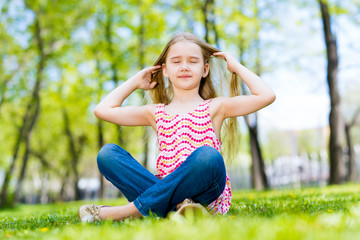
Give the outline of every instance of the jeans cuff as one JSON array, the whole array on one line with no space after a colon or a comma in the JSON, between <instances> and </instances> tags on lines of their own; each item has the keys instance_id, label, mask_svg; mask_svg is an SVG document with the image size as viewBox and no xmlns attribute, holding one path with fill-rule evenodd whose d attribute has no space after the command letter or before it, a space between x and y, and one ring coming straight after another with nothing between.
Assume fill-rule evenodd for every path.
<instances>
[{"instance_id":1,"label":"jeans cuff","mask_svg":"<svg viewBox=\"0 0 360 240\"><path fill-rule=\"evenodd\" d=\"M148 209L146 209L144 205L140 203L139 199L137 197L133 202L135 206L138 210L143 216L149 216L149 213Z\"/></svg>"}]
</instances>

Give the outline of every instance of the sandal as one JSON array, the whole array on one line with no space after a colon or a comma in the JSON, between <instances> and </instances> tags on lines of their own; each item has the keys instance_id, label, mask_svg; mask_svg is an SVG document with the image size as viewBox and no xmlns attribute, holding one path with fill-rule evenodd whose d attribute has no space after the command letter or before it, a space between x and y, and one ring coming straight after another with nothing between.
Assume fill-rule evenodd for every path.
<instances>
[{"instance_id":1,"label":"sandal","mask_svg":"<svg viewBox=\"0 0 360 240\"><path fill-rule=\"evenodd\" d=\"M83 222L90 222L99 221L101 220L99 216L100 210L100 208L105 207L109 207L111 206L103 205L96 205L92 204L90 205L84 205L80 207L78 213L79 219Z\"/></svg>"},{"instance_id":2,"label":"sandal","mask_svg":"<svg viewBox=\"0 0 360 240\"><path fill-rule=\"evenodd\" d=\"M208 211L199 203L195 203L193 200L189 199L185 199L184 201L178 204L177 205L176 210L176 214L184 216L187 212L191 212L197 215L209 215Z\"/></svg>"}]
</instances>

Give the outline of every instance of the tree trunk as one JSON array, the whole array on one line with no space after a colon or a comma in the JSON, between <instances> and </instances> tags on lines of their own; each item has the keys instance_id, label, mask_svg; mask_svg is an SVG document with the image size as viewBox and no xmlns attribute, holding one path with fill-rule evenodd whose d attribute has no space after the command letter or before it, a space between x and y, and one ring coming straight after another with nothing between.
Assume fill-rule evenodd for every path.
<instances>
[{"instance_id":1,"label":"tree trunk","mask_svg":"<svg viewBox=\"0 0 360 240\"><path fill-rule=\"evenodd\" d=\"M144 17L143 13L141 13L140 18L139 41L139 68L142 69L145 67L144 61L145 55L145 34ZM144 153L144 159L143 166L148 169L148 164L149 140L148 127L145 126L143 129L143 133ZM144 104L146 104L147 100L145 95L145 91L141 89L140 92L142 100L143 98Z\"/></svg>"},{"instance_id":2,"label":"tree trunk","mask_svg":"<svg viewBox=\"0 0 360 240\"><path fill-rule=\"evenodd\" d=\"M209 26L208 21L209 23L208 18L208 7L210 0L205 0L205 2L203 6L202 7L203 14L204 20L205 36L205 38L204 36L206 42L209 43Z\"/></svg>"},{"instance_id":3,"label":"tree trunk","mask_svg":"<svg viewBox=\"0 0 360 240\"><path fill-rule=\"evenodd\" d=\"M99 118L97 121L97 133L98 139L98 149L100 150L104 144L103 124L101 120ZM100 172L99 176L100 186L99 192L99 196L100 198L104 198L105 197L104 186L104 178Z\"/></svg>"},{"instance_id":4,"label":"tree trunk","mask_svg":"<svg viewBox=\"0 0 360 240\"><path fill-rule=\"evenodd\" d=\"M338 69L338 59L336 38L331 29L330 17L327 4L321 0L317 0L319 1L322 17L324 35L327 51L327 59L328 63L327 68L327 78L329 89L330 100L331 104L331 108L329 117L330 131L329 149L330 155L330 184L341 184L344 180L344 168L342 147L343 141L343 131L344 127L343 125L341 112L340 105L340 98L338 88L338 81L337 77Z\"/></svg>"},{"instance_id":5,"label":"tree trunk","mask_svg":"<svg viewBox=\"0 0 360 240\"><path fill-rule=\"evenodd\" d=\"M0 202L0 206L1 208L5 207L10 204L8 201L8 189L11 177L13 173L15 166L16 161L20 146L25 134L26 122L27 124L30 112L30 111L32 104L31 100L27 107L25 114L24 113L22 124L19 130L16 140L14 148L14 151L11 163L8 170L6 171L1 191Z\"/></svg>"},{"instance_id":6,"label":"tree trunk","mask_svg":"<svg viewBox=\"0 0 360 240\"><path fill-rule=\"evenodd\" d=\"M67 182L70 177L70 168L66 168L66 170L65 174L61 180L62 180L61 185L61 187L59 193L57 197L57 200L64 201L69 200L66 197L65 192L66 194L66 186Z\"/></svg>"},{"instance_id":7,"label":"tree trunk","mask_svg":"<svg viewBox=\"0 0 360 240\"><path fill-rule=\"evenodd\" d=\"M351 181L355 182L357 179L357 175L355 159L355 153L354 148L351 137L351 130L353 126L355 126L360 115L360 108L358 108L351 122L346 124L345 125L345 130L346 138L348 153L348 169L346 179L347 181Z\"/></svg>"},{"instance_id":8,"label":"tree trunk","mask_svg":"<svg viewBox=\"0 0 360 240\"><path fill-rule=\"evenodd\" d=\"M214 35L214 41L218 49L220 49L219 36L216 28L216 24L215 9L215 2L214 0L210 0L210 14L211 18L210 20Z\"/></svg>"},{"instance_id":9,"label":"tree trunk","mask_svg":"<svg viewBox=\"0 0 360 240\"><path fill-rule=\"evenodd\" d=\"M98 119L97 120L97 132L98 148L99 150L103 147L104 143L104 137L103 124L102 120ZM104 184L104 179L103 175L99 172L99 180L100 184L99 195L100 198L104 198L105 197ZM99 60L96 56L96 62L97 70L100 76L104 75L101 69ZM98 93L101 93L100 92L102 83L103 82L99 80L99 86ZM99 102L101 97L100 94L98 94L98 102Z\"/></svg>"},{"instance_id":10,"label":"tree trunk","mask_svg":"<svg viewBox=\"0 0 360 240\"><path fill-rule=\"evenodd\" d=\"M15 70L13 70L11 74L5 75L5 73L4 72L0 72L0 75L3 76L4 80L1 87L0 88L0 115L1 113L2 104L6 102L6 98L5 96L8 83L10 82L16 73L20 71L23 67L25 61L23 60L19 60L18 65Z\"/></svg>"},{"instance_id":11,"label":"tree trunk","mask_svg":"<svg viewBox=\"0 0 360 240\"><path fill-rule=\"evenodd\" d=\"M36 152L33 150L32 150L28 153L33 156L39 160L43 168L46 168L44 169L49 170L51 167L49 163L44 156L44 152Z\"/></svg>"},{"instance_id":12,"label":"tree trunk","mask_svg":"<svg viewBox=\"0 0 360 240\"><path fill-rule=\"evenodd\" d=\"M107 43L107 50L111 60L111 66L112 80L114 84L116 88L118 84L117 67L117 61L115 57L114 58L115 52L112 43L112 27L113 21L112 8L112 4L109 4L108 7L107 15L107 19L105 29L105 35ZM119 125L115 125L115 126L117 133L118 144L122 147L125 147L122 130L122 127ZM118 197L122 196L122 194L119 190L118 195Z\"/></svg>"},{"instance_id":13,"label":"tree trunk","mask_svg":"<svg viewBox=\"0 0 360 240\"><path fill-rule=\"evenodd\" d=\"M256 189L265 189L269 188L267 177L265 171L265 165L262 157L261 150L258 138L257 117L256 113L254 113L255 120L253 125L251 124L249 119L249 115L244 116L246 121L246 124L249 130L250 146L250 147L252 158L251 176L252 182L252 187Z\"/></svg>"},{"instance_id":14,"label":"tree trunk","mask_svg":"<svg viewBox=\"0 0 360 240\"><path fill-rule=\"evenodd\" d=\"M0 207L3 207L7 205L8 193L8 187L10 180L10 176L12 175L20 146L21 142L25 139L26 148L20 175L18 184L15 191L15 198L13 204L15 203L19 196L19 191L20 191L22 182L24 178L28 159L28 155L30 150L30 139L31 133L33 128L36 123L39 114L40 102L40 95L39 95L42 78L42 74L45 64L45 56L43 48L43 42L40 34L41 30L40 24L38 19L36 15L35 20L35 30L34 34L36 39L40 57L38 68L37 76L34 88L32 93L32 97L27 107L25 114L24 114L22 126L20 127L17 139L15 145L14 152L11 165L5 175L3 186L2 186Z\"/></svg>"},{"instance_id":15,"label":"tree trunk","mask_svg":"<svg viewBox=\"0 0 360 240\"><path fill-rule=\"evenodd\" d=\"M351 136L350 129L351 129L350 125L346 124L345 127L345 133L347 142L348 156L348 170L346 178L347 181L355 181L356 179L356 172L354 155L353 143L352 145Z\"/></svg>"},{"instance_id":16,"label":"tree trunk","mask_svg":"<svg viewBox=\"0 0 360 240\"><path fill-rule=\"evenodd\" d=\"M265 166L260 147L258 135L258 128L257 113L255 113L255 119L253 127L249 124L248 124L250 136L251 150L253 158L253 186L257 189L264 189L262 188L268 189L269 187L265 170ZM262 76L261 54L260 49L261 49L260 44L259 34L261 27L259 22L257 22L256 27L256 35L254 42L256 49L256 57L255 72L258 76ZM259 19L259 10L257 0L255 2L255 13L256 19ZM249 121L246 122L249 123Z\"/></svg>"},{"instance_id":17,"label":"tree trunk","mask_svg":"<svg viewBox=\"0 0 360 240\"><path fill-rule=\"evenodd\" d=\"M250 122L249 115L243 116L245 117L245 121L249 131L250 145L250 149L252 158L251 175L252 183L252 187L256 189L265 189L269 188L269 186L265 170L265 165L263 160L260 146L258 138L258 129L257 112L250 115L255 117L251 124ZM261 25L257 24L256 31L256 36L254 42L256 49L256 62L255 66L256 68L255 73L259 76L261 76L261 69L260 46L259 33ZM240 53L240 61L244 66L243 55L245 51L244 42L242 35L240 35L239 47ZM259 11L257 6L257 2L255 2L255 14L258 18ZM242 83L242 88L245 95L246 91L244 83ZM241 32L244 27L243 24L239 26ZM242 8L242 5L239 6Z\"/></svg>"},{"instance_id":18,"label":"tree trunk","mask_svg":"<svg viewBox=\"0 0 360 240\"><path fill-rule=\"evenodd\" d=\"M74 176L74 186L75 200L80 200L80 190L78 186L79 176L78 170L79 154L80 151L76 149L75 140L70 127L70 123L67 111L66 110L64 106L62 110L64 122L64 130L66 135L68 139L68 146L70 151L71 157L71 168L73 172ZM82 144L76 144L81 148Z\"/></svg>"},{"instance_id":19,"label":"tree trunk","mask_svg":"<svg viewBox=\"0 0 360 240\"><path fill-rule=\"evenodd\" d=\"M119 80L118 82L117 67L117 62L115 57L113 57L115 53L112 42L112 27L113 21L112 8L112 4L108 5L107 15L107 19L105 27L105 34L107 45L107 51L110 57L111 61L111 66L112 80L115 86L116 87L117 87ZM124 143L122 134L122 130L121 126L117 125L115 125L117 136L118 144L123 147L124 147Z\"/></svg>"},{"instance_id":20,"label":"tree trunk","mask_svg":"<svg viewBox=\"0 0 360 240\"><path fill-rule=\"evenodd\" d=\"M216 31L215 13L214 8L215 10L215 4L214 0L206 0L203 6L202 5L202 10L204 19L205 35L205 40L208 44L210 40L210 39L209 35L212 27L212 30L214 34L214 41L218 49L219 47L220 49L219 42L219 36L217 30Z\"/></svg>"},{"instance_id":21,"label":"tree trunk","mask_svg":"<svg viewBox=\"0 0 360 240\"><path fill-rule=\"evenodd\" d=\"M40 89L38 87L35 99L35 111L33 116L32 117L30 125L27 131L27 133L25 139L25 153L23 157L23 160L21 169L20 174L18 178L17 185L16 185L14 201L15 203L19 201L20 199L20 195L22 187L22 184L25 177L27 165L28 164L29 154L31 150L30 142L32 130L38 118L38 117L40 110L40 99L38 94ZM39 74L43 71L42 70L38 72L40 73ZM42 77L37 77L40 78Z\"/></svg>"}]
</instances>

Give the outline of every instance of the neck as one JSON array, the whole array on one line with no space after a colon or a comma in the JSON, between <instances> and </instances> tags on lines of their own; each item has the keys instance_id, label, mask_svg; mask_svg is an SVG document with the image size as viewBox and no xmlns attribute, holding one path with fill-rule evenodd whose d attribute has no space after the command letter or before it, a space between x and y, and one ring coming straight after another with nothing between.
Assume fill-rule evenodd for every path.
<instances>
[{"instance_id":1,"label":"neck","mask_svg":"<svg viewBox=\"0 0 360 240\"><path fill-rule=\"evenodd\" d=\"M173 89L174 91L174 96L171 102L174 103L185 103L192 102L201 101L203 100L199 94L198 91L198 89L189 90L185 90Z\"/></svg>"}]
</instances>

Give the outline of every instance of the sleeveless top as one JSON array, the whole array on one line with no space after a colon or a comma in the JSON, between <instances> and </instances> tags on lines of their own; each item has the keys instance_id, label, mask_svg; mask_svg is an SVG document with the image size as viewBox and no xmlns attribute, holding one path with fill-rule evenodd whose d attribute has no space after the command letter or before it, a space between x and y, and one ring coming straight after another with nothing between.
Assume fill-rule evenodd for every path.
<instances>
[{"instance_id":1,"label":"sleeveless top","mask_svg":"<svg viewBox=\"0 0 360 240\"><path fill-rule=\"evenodd\" d=\"M182 164L191 153L199 147L207 145L214 148L220 152L221 148L221 142L217 139L210 117L209 106L212 99L206 100L190 113L171 115L166 114L164 110L165 106L164 104L157 104L155 114L159 151L156 166L158 174L156 176L161 179L169 174ZM207 206L207 210L214 215L218 213L225 214L228 212L231 202L231 191L229 177L226 174L226 184L222 193L217 199Z\"/></svg>"}]
</instances>

